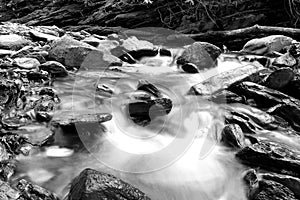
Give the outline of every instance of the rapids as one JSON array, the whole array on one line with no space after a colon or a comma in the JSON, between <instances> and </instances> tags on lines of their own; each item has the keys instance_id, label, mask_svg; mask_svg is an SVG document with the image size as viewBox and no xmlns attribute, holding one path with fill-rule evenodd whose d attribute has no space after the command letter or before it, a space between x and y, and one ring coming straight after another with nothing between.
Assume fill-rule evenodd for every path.
<instances>
[{"instance_id":1,"label":"rapids","mask_svg":"<svg viewBox=\"0 0 300 200\"><path fill-rule=\"evenodd\" d=\"M185 95L191 86L216 74L246 64L233 59L229 60L219 59L217 68L203 71L199 74L187 74L180 71L173 63L171 57L156 57L143 60L134 67L128 66L127 73L106 71L101 68L84 68L75 75L56 81L54 87L58 90L62 103L54 115L61 116L70 111L78 114L83 113L108 112L113 114L113 119L100 125L92 132L86 133L84 129L78 128L78 134L65 132L57 129L54 143L50 146L34 149L28 157L22 156L18 157L17 179L26 178L57 193L61 198L67 194L69 182L85 168L90 168L111 173L142 190L153 200L242 200L246 199L241 175L244 168L234 157L234 152L218 144L218 140L224 121L218 106L197 97L189 97ZM173 100L173 109L169 115L154 120L149 126L143 127L136 125L129 120L123 105L129 101L131 92L135 90L139 79L145 79L152 83ZM97 94L95 88L98 83L104 83L114 87L115 95L110 98Z\"/></svg>"}]
</instances>

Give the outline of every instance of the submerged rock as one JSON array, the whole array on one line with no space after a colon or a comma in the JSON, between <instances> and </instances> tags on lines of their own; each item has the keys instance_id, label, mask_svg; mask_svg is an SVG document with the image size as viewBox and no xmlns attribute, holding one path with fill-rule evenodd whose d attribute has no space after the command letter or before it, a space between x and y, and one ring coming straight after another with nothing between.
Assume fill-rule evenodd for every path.
<instances>
[{"instance_id":1,"label":"submerged rock","mask_svg":"<svg viewBox=\"0 0 300 200\"><path fill-rule=\"evenodd\" d=\"M249 41L246 43L241 51L246 53L253 54L262 55L266 55L270 54L274 52L281 52L285 50L287 50L288 47L292 45L293 39L289 37L282 35L272 35L266 37L253 39Z\"/></svg>"},{"instance_id":2,"label":"submerged rock","mask_svg":"<svg viewBox=\"0 0 300 200\"><path fill-rule=\"evenodd\" d=\"M15 105L19 96L20 92L19 86L14 82L10 80L6 79L0 79L0 106L4 106L3 105L7 107L11 107Z\"/></svg>"},{"instance_id":3,"label":"submerged rock","mask_svg":"<svg viewBox=\"0 0 300 200\"><path fill-rule=\"evenodd\" d=\"M86 169L81 172L79 176L75 178L71 184L71 188L67 200L98 200L102 199L129 200L149 200L151 199L138 189L123 181L109 174L104 173L96 171L92 169Z\"/></svg>"},{"instance_id":4,"label":"submerged rock","mask_svg":"<svg viewBox=\"0 0 300 200\"><path fill-rule=\"evenodd\" d=\"M236 155L243 163L251 166L260 167L264 169L279 173L284 174L300 177L300 156L299 152L291 150L287 146L272 142L268 141L260 141L257 143L246 147L240 150Z\"/></svg>"},{"instance_id":5,"label":"submerged rock","mask_svg":"<svg viewBox=\"0 0 300 200\"><path fill-rule=\"evenodd\" d=\"M237 148L241 148L245 146L245 140L243 132L239 125L235 124L229 124L224 127L222 132L221 135L221 142L227 146L230 147Z\"/></svg>"},{"instance_id":6,"label":"submerged rock","mask_svg":"<svg viewBox=\"0 0 300 200\"><path fill-rule=\"evenodd\" d=\"M186 64L187 63L191 63L197 66L198 70L202 70L206 68L211 68L215 66L215 63L217 58L221 53L221 49L216 46L212 44L205 42L195 42L187 47L182 54L177 60L177 64L182 65Z\"/></svg>"}]
</instances>

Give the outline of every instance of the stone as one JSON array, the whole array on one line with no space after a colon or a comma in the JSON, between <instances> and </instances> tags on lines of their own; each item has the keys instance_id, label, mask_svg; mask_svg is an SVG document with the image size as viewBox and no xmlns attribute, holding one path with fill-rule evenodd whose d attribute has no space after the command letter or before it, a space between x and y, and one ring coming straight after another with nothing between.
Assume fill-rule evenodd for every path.
<instances>
[{"instance_id":1,"label":"stone","mask_svg":"<svg viewBox=\"0 0 300 200\"><path fill-rule=\"evenodd\" d=\"M249 169L243 173L243 179L246 186L246 194L248 198L249 199L253 199L254 195L258 194L259 186L258 184L259 182L256 171L253 169Z\"/></svg>"},{"instance_id":2,"label":"stone","mask_svg":"<svg viewBox=\"0 0 300 200\"><path fill-rule=\"evenodd\" d=\"M10 108L16 105L18 97L19 97L20 91L19 86L14 82L10 80L4 79L0 79L0 106L6 106L4 107Z\"/></svg>"},{"instance_id":3,"label":"stone","mask_svg":"<svg viewBox=\"0 0 300 200\"><path fill-rule=\"evenodd\" d=\"M16 186L17 188L20 192L22 197L26 199L43 200L59 200L59 198L54 194L46 189L34 184L29 182L24 179L20 179L22 180L19 180Z\"/></svg>"},{"instance_id":4,"label":"stone","mask_svg":"<svg viewBox=\"0 0 300 200\"><path fill-rule=\"evenodd\" d=\"M52 119L56 105L56 103L53 98L47 95L43 95L36 103L36 104L34 108L35 116L37 121L42 122L48 122Z\"/></svg>"},{"instance_id":5,"label":"stone","mask_svg":"<svg viewBox=\"0 0 300 200\"><path fill-rule=\"evenodd\" d=\"M185 63L187 64L183 64L181 67L181 68L184 72L191 73L199 73L199 71L196 65L192 63Z\"/></svg>"},{"instance_id":6,"label":"stone","mask_svg":"<svg viewBox=\"0 0 300 200\"><path fill-rule=\"evenodd\" d=\"M14 61L17 66L22 69L36 69L40 66L40 62L37 59L33 58L15 58Z\"/></svg>"},{"instance_id":7,"label":"stone","mask_svg":"<svg viewBox=\"0 0 300 200\"><path fill-rule=\"evenodd\" d=\"M217 58L221 53L221 49L216 46L206 42L194 42L194 43L185 48L185 49L182 54L177 60L177 64L182 65L186 64L187 63L191 63L197 66L198 70L203 70L203 69L215 67L216 60Z\"/></svg>"},{"instance_id":8,"label":"stone","mask_svg":"<svg viewBox=\"0 0 300 200\"><path fill-rule=\"evenodd\" d=\"M65 67L65 66L60 63L56 61L48 61L44 63L39 66L39 69L45 71L46 71L54 77L64 77L68 76L68 72Z\"/></svg>"},{"instance_id":9,"label":"stone","mask_svg":"<svg viewBox=\"0 0 300 200\"><path fill-rule=\"evenodd\" d=\"M162 95L158 88L154 85L146 80L140 80L137 87L137 90L139 90L147 92L155 97L162 97Z\"/></svg>"},{"instance_id":10,"label":"stone","mask_svg":"<svg viewBox=\"0 0 300 200\"><path fill-rule=\"evenodd\" d=\"M134 51L144 49L154 49L154 45L153 44L149 42L144 40L140 40L134 36L132 36L123 40L121 40L121 47L128 51Z\"/></svg>"},{"instance_id":11,"label":"stone","mask_svg":"<svg viewBox=\"0 0 300 200\"><path fill-rule=\"evenodd\" d=\"M276 58L275 59L272 63L272 65L282 67L288 67L292 68L293 67L297 64L297 60L288 52L284 54L283 55Z\"/></svg>"},{"instance_id":12,"label":"stone","mask_svg":"<svg viewBox=\"0 0 300 200\"><path fill-rule=\"evenodd\" d=\"M59 37L53 35L47 34L34 30L30 30L29 33L29 34L34 41L43 41L48 42L53 41L59 39Z\"/></svg>"},{"instance_id":13,"label":"stone","mask_svg":"<svg viewBox=\"0 0 300 200\"><path fill-rule=\"evenodd\" d=\"M245 146L245 140L243 132L239 125L235 124L229 124L224 127L222 132L221 135L221 139L220 141L224 144L229 147L237 148L241 148Z\"/></svg>"},{"instance_id":14,"label":"stone","mask_svg":"<svg viewBox=\"0 0 300 200\"><path fill-rule=\"evenodd\" d=\"M291 150L287 146L277 143L269 141L259 141L259 142L249 146L245 147L237 152L236 157L243 163L252 167L260 167L267 170L278 173L294 176L300 178L300 155L298 151Z\"/></svg>"},{"instance_id":15,"label":"stone","mask_svg":"<svg viewBox=\"0 0 300 200\"><path fill-rule=\"evenodd\" d=\"M0 48L11 50L18 50L27 45L30 44L30 41L21 36L15 34L12 34L8 35L0 35Z\"/></svg>"},{"instance_id":16,"label":"stone","mask_svg":"<svg viewBox=\"0 0 300 200\"><path fill-rule=\"evenodd\" d=\"M273 35L265 37L253 39L249 41L246 43L241 51L250 54L263 55L267 55L272 53L275 52L281 52L285 50L287 50L288 47L292 45L293 39L289 37L282 35Z\"/></svg>"},{"instance_id":17,"label":"stone","mask_svg":"<svg viewBox=\"0 0 300 200\"><path fill-rule=\"evenodd\" d=\"M295 76L295 72L290 68L281 68L273 72L267 77L265 83L264 81L264 85L268 87L273 89L277 89L277 90L282 88L286 86L289 82L293 80Z\"/></svg>"},{"instance_id":18,"label":"stone","mask_svg":"<svg viewBox=\"0 0 300 200\"><path fill-rule=\"evenodd\" d=\"M3 49L0 49L0 57L10 56L15 53L15 51Z\"/></svg>"},{"instance_id":19,"label":"stone","mask_svg":"<svg viewBox=\"0 0 300 200\"><path fill-rule=\"evenodd\" d=\"M88 55L92 53L93 52L98 54L94 56L96 56L101 58L103 57L103 53L98 50L94 47L83 42L76 40L69 36L63 36L58 40L54 41L51 45L51 49L49 51L49 57L61 63L67 67L72 68L72 67L79 68L85 60L85 59L89 59Z\"/></svg>"},{"instance_id":20,"label":"stone","mask_svg":"<svg viewBox=\"0 0 300 200\"><path fill-rule=\"evenodd\" d=\"M139 200L150 200L150 198L146 196L143 192L127 183L119 179L112 175L96 171L92 169L85 169L75 178L71 184L71 188L66 200L93 200L106 199Z\"/></svg>"}]
</instances>

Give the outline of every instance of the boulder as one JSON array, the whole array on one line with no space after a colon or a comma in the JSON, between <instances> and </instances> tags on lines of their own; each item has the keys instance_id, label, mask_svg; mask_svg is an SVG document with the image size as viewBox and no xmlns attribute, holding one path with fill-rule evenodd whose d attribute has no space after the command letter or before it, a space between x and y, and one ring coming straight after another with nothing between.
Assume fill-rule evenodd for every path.
<instances>
[{"instance_id":1,"label":"boulder","mask_svg":"<svg viewBox=\"0 0 300 200\"><path fill-rule=\"evenodd\" d=\"M11 50L18 50L27 45L30 44L30 41L21 36L14 34L11 34L7 35L0 35L0 48Z\"/></svg>"},{"instance_id":2,"label":"boulder","mask_svg":"<svg viewBox=\"0 0 300 200\"><path fill-rule=\"evenodd\" d=\"M196 42L186 47L182 54L177 60L177 64L182 65L183 67L184 64L191 63L197 66L198 70L202 70L206 68L211 68L215 66L215 63L217 58L221 53L221 49L216 46L212 44L205 42Z\"/></svg>"},{"instance_id":3,"label":"boulder","mask_svg":"<svg viewBox=\"0 0 300 200\"><path fill-rule=\"evenodd\" d=\"M272 65L280 67L288 67L292 68L293 67L297 64L297 60L288 52L276 58L275 59L272 63Z\"/></svg>"},{"instance_id":4,"label":"boulder","mask_svg":"<svg viewBox=\"0 0 300 200\"><path fill-rule=\"evenodd\" d=\"M260 167L267 170L274 172L293 176L300 177L300 155L298 151L291 150L286 146L278 143L267 141L259 141L259 142L249 146L245 147L237 152L236 157L242 161L243 163L252 167Z\"/></svg>"},{"instance_id":5,"label":"boulder","mask_svg":"<svg viewBox=\"0 0 300 200\"><path fill-rule=\"evenodd\" d=\"M53 41L59 39L59 37L53 35L47 34L34 30L30 30L29 33L29 34L34 41L43 41L48 42Z\"/></svg>"},{"instance_id":6,"label":"boulder","mask_svg":"<svg viewBox=\"0 0 300 200\"><path fill-rule=\"evenodd\" d=\"M54 77L64 77L68 76L68 72L65 67L65 66L60 63L56 61L48 61L44 63L39 66L39 69L45 71L46 71Z\"/></svg>"},{"instance_id":7,"label":"boulder","mask_svg":"<svg viewBox=\"0 0 300 200\"><path fill-rule=\"evenodd\" d=\"M271 54L274 52L281 52L287 50L288 47L292 45L293 39L289 37L282 35L273 35L265 37L253 39L249 41L246 43L241 51L245 53L251 54L262 55L266 55Z\"/></svg>"},{"instance_id":8,"label":"boulder","mask_svg":"<svg viewBox=\"0 0 300 200\"><path fill-rule=\"evenodd\" d=\"M230 147L237 148L241 148L245 146L245 140L243 132L239 125L235 124L229 124L224 127L222 132L221 135L221 142L227 146Z\"/></svg>"},{"instance_id":9,"label":"boulder","mask_svg":"<svg viewBox=\"0 0 300 200\"><path fill-rule=\"evenodd\" d=\"M265 83L264 81L264 85L268 87L273 89L277 89L277 90L282 88L286 86L288 83L294 79L295 73L291 68L281 68L273 72L267 77Z\"/></svg>"},{"instance_id":10,"label":"boulder","mask_svg":"<svg viewBox=\"0 0 300 200\"><path fill-rule=\"evenodd\" d=\"M37 59L33 58L15 58L14 61L17 66L22 69L36 69L40 66L40 62Z\"/></svg>"},{"instance_id":11,"label":"boulder","mask_svg":"<svg viewBox=\"0 0 300 200\"><path fill-rule=\"evenodd\" d=\"M146 196L143 192L129 184L109 174L104 173L96 171L92 169L86 169L81 172L79 176L75 178L71 184L71 188L67 198L67 200L92 200L109 199L114 200L112 199L119 200L150 200L150 198Z\"/></svg>"}]
</instances>

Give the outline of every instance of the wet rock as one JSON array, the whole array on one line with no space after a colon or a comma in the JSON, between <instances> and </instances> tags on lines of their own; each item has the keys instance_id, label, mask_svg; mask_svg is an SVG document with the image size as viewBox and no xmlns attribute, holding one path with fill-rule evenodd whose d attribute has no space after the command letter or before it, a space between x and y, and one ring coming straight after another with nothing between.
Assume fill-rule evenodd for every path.
<instances>
[{"instance_id":1,"label":"wet rock","mask_svg":"<svg viewBox=\"0 0 300 200\"><path fill-rule=\"evenodd\" d=\"M237 148L241 148L245 146L245 140L244 135L242 131L242 130L239 125L235 124L229 124L224 127L222 132L221 135L221 142L227 146L230 147Z\"/></svg>"},{"instance_id":2,"label":"wet rock","mask_svg":"<svg viewBox=\"0 0 300 200\"><path fill-rule=\"evenodd\" d=\"M34 109L36 120L40 122L48 122L52 119L56 105L56 104L52 97L45 95L44 94L36 103L36 105Z\"/></svg>"},{"instance_id":3,"label":"wet rock","mask_svg":"<svg viewBox=\"0 0 300 200\"><path fill-rule=\"evenodd\" d=\"M200 83L193 86L192 87L188 93L188 94L193 95L197 95L210 96L214 93L218 91L223 90L227 88L234 83L241 81L250 75L258 71L262 68L259 64L259 66L253 65L247 65L242 67L224 72L216 75L203 81Z\"/></svg>"},{"instance_id":4,"label":"wet rock","mask_svg":"<svg viewBox=\"0 0 300 200\"><path fill-rule=\"evenodd\" d=\"M11 162L1 162L0 165L0 180L3 181L8 181L12 176L15 172L15 169L16 167L13 161L9 161Z\"/></svg>"},{"instance_id":5,"label":"wet rock","mask_svg":"<svg viewBox=\"0 0 300 200\"><path fill-rule=\"evenodd\" d=\"M293 105L279 105L269 109L269 111L268 112L273 115L276 115L282 118L288 122L296 131L300 131L300 110L299 106Z\"/></svg>"},{"instance_id":6,"label":"wet rock","mask_svg":"<svg viewBox=\"0 0 300 200\"><path fill-rule=\"evenodd\" d=\"M197 66L198 70L202 70L206 68L211 68L215 66L215 64L217 57L221 54L221 50L217 47L216 46L206 42L196 42L187 47L182 54L177 60L177 64L182 65L186 64L187 63L191 63Z\"/></svg>"},{"instance_id":7,"label":"wet rock","mask_svg":"<svg viewBox=\"0 0 300 200\"><path fill-rule=\"evenodd\" d=\"M11 107L16 105L17 100L19 96L20 91L18 85L14 82L10 80L5 79L1 79L0 82L0 106L4 106L3 105L7 107Z\"/></svg>"},{"instance_id":8,"label":"wet rock","mask_svg":"<svg viewBox=\"0 0 300 200\"><path fill-rule=\"evenodd\" d=\"M184 72L191 73L199 73L199 71L196 65L192 63L185 63L187 64L183 64L181 67L181 68Z\"/></svg>"},{"instance_id":9,"label":"wet rock","mask_svg":"<svg viewBox=\"0 0 300 200\"><path fill-rule=\"evenodd\" d=\"M53 127L59 127L63 129L65 131L71 131L76 130L76 126L81 125L85 125L90 126L93 124L99 124L104 122L109 121L112 119L112 115L108 113L102 113L88 114L74 115L74 113L64 113L63 116L55 116L51 123Z\"/></svg>"},{"instance_id":10,"label":"wet rock","mask_svg":"<svg viewBox=\"0 0 300 200\"><path fill-rule=\"evenodd\" d=\"M21 194L21 198L27 199L42 200L59 200L59 199L56 195L49 191L39 186L29 182L23 179L21 179L17 184L16 186L18 190L19 190Z\"/></svg>"},{"instance_id":11,"label":"wet rock","mask_svg":"<svg viewBox=\"0 0 300 200\"><path fill-rule=\"evenodd\" d=\"M15 53L15 51L10 50L0 49L0 57L10 56L11 55Z\"/></svg>"},{"instance_id":12,"label":"wet rock","mask_svg":"<svg viewBox=\"0 0 300 200\"><path fill-rule=\"evenodd\" d=\"M264 83L264 85L270 88L275 89L280 89L284 87L291 81L294 79L295 73L292 69L288 68L283 68L279 69L274 72L273 72L269 75Z\"/></svg>"},{"instance_id":13,"label":"wet rock","mask_svg":"<svg viewBox=\"0 0 300 200\"><path fill-rule=\"evenodd\" d=\"M53 35L47 34L34 30L30 30L29 33L29 34L34 41L43 41L48 42L53 41L59 39L59 37Z\"/></svg>"},{"instance_id":14,"label":"wet rock","mask_svg":"<svg viewBox=\"0 0 300 200\"><path fill-rule=\"evenodd\" d=\"M268 108L275 106L279 104L294 105L299 106L300 104L299 100L296 99L276 90L268 88L264 86L255 83L249 82L243 82L241 83L236 85L232 85L229 89L231 91L239 95L243 95L248 99L253 99L255 102L259 107Z\"/></svg>"},{"instance_id":15,"label":"wet rock","mask_svg":"<svg viewBox=\"0 0 300 200\"><path fill-rule=\"evenodd\" d=\"M275 58L275 59L272 63L272 65L282 67L288 67L292 68L293 67L297 64L297 60L288 52L279 57Z\"/></svg>"},{"instance_id":16,"label":"wet rock","mask_svg":"<svg viewBox=\"0 0 300 200\"><path fill-rule=\"evenodd\" d=\"M293 200L297 200L293 192L283 185L279 183L272 181L262 180L260 181L259 182L259 193L254 196L253 200L287 200L285 199Z\"/></svg>"},{"instance_id":17,"label":"wet rock","mask_svg":"<svg viewBox=\"0 0 300 200\"><path fill-rule=\"evenodd\" d=\"M14 61L17 66L22 69L36 69L40 66L40 62L37 59L33 58L15 58Z\"/></svg>"},{"instance_id":18,"label":"wet rock","mask_svg":"<svg viewBox=\"0 0 300 200\"><path fill-rule=\"evenodd\" d=\"M46 71L54 77L64 77L68 76L68 72L65 67L65 66L60 63L56 61L48 61L44 63L39 66L39 69L42 70Z\"/></svg>"},{"instance_id":19,"label":"wet rock","mask_svg":"<svg viewBox=\"0 0 300 200\"><path fill-rule=\"evenodd\" d=\"M146 80L140 80L137 87L137 90L139 90L147 92L155 97L157 97L157 98L162 96L161 92L158 89L158 88L151 83Z\"/></svg>"},{"instance_id":20,"label":"wet rock","mask_svg":"<svg viewBox=\"0 0 300 200\"><path fill-rule=\"evenodd\" d=\"M5 143L0 143L0 163L10 162L8 161L13 158L13 155L9 152L8 151L5 145L3 144Z\"/></svg>"},{"instance_id":21,"label":"wet rock","mask_svg":"<svg viewBox=\"0 0 300 200\"><path fill-rule=\"evenodd\" d=\"M291 190L294 194L297 199L299 199L300 197L300 179L292 176L278 174L272 173L261 173L259 174L263 179L268 180L269 180L277 182L285 186Z\"/></svg>"},{"instance_id":22,"label":"wet rock","mask_svg":"<svg viewBox=\"0 0 300 200\"><path fill-rule=\"evenodd\" d=\"M71 185L70 192L66 200L88 200L109 199L135 200L149 200L151 199L138 189L123 181L109 174L104 173L100 172L90 169L86 169L81 172L79 176L75 178Z\"/></svg>"},{"instance_id":23,"label":"wet rock","mask_svg":"<svg viewBox=\"0 0 300 200\"><path fill-rule=\"evenodd\" d=\"M287 48L291 45L292 45L293 39L289 37L281 35L273 35L265 37L254 39L251 40L246 43L241 51L246 53L253 54L262 55L266 55L270 54L274 52L281 52L288 49Z\"/></svg>"},{"instance_id":24,"label":"wet rock","mask_svg":"<svg viewBox=\"0 0 300 200\"><path fill-rule=\"evenodd\" d=\"M103 41L93 36L91 36L86 38L85 38L82 40L81 41L86 43L97 48L100 44L100 43ZM108 41L110 40L105 40Z\"/></svg>"},{"instance_id":25,"label":"wet rock","mask_svg":"<svg viewBox=\"0 0 300 200\"><path fill-rule=\"evenodd\" d=\"M248 198L249 199L253 199L253 198L259 191L259 182L256 171L254 169L250 169L246 171L245 171L243 175L243 179L245 184L246 184L246 194Z\"/></svg>"},{"instance_id":26,"label":"wet rock","mask_svg":"<svg viewBox=\"0 0 300 200\"><path fill-rule=\"evenodd\" d=\"M27 138L24 137L16 134L8 134L3 136L2 135L1 141L5 146L8 152L12 155L17 155L21 154L26 155L28 154L28 149L26 148L29 143L27 139Z\"/></svg>"},{"instance_id":27,"label":"wet rock","mask_svg":"<svg viewBox=\"0 0 300 200\"><path fill-rule=\"evenodd\" d=\"M76 40L69 36L64 36L57 40L52 43L51 48L49 52L49 57L63 64L67 67L75 67L77 68L81 66L81 65L87 57L92 51L97 52L98 52L98 56L103 56L101 52L100 52L94 47L83 42Z\"/></svg>"},{"instance_id":28,"label":"wet rock","mask_svg":"<svg viewBox=\"0 0 300 200\"><path fill-rule=\"evenodd\" d=\"M121 40L121 47L128 51L134 51L144 49L154 49L154 45L153 44L149 42L144 40L140 40L135 37L136 36L132 36L123 40Z\"/></svg>"},{"instance_id":29,"label":"wet rock","mask_svg":"<svg viewBox=\"0 0 300 200\"><path fill-rule=\"evenodd\" d=\"M236 155L244 164L255 167L260 167L270 171L293 176L300 177L300 156L299 152L291 150L287 146L272 142L268 141L260 141L257 143L246 147L240 150Z\"/></svg>"},{"instance_id":30,"label":"wet rock","mask_svg":"<svg viewBox=\"0 0 300 200\"><path fill-rule=\"evenodd\" d=\"M148 100L143 100L145 101L139 100L135 101L128 104L128 110L130 118L137 124L144 126L148 124L154 119L159 116L164 116L168 114L171 111L172 107L172 102L170 99L166 98L158 98L160 99Z\"/></svg>"},{"instance_id":31,"label":"wet rock","mask_svg":"<svg viewBox=\"0 0 300 200\"><path fill-rule=\"evenodd\" d=\"M50 82L51 78L49 77L49 73L45 71L37 71L39 72L33 71L31 71L27 73L27 76L28 80L33 81L44 83L44 85L46 85Z\"/></svg>"},{"instance_id":32,"label":"wet rock","mask_svg":"<svg viewBox=\"0 0 300 200\"><path fill-rule=\"evenodd\" d=\"M281 91L290 96L291 96L300 100L300 77L298 76L297 76L293 79L295 80L290 81L286 86L281 89Z\"/></svg>"},{"instance_id":33,"label":"wet rock","mask_svg":"<svg viewBox=\"0 0 300 200\"><path fill-rule=\"evenodd\" d=\"M96 90L97 94L108 97L110 97L114 94L114 90L113 90L112 86L108 86L107 84L98 84Z\"/></svg>"},{"instance_id":34,"label":"wet rock","mask_svg":"<svg viewBox=\"0 0 300 200\"><path fill-rule=\"evenodd\" d=\"M10 186L7 182L1 181L0 182L0 199L3 200L24 200L22 199L21 199L21 195L19 191Z\"/></svg>"},{"instance_id":35,"label":"wet rock","mask_svg":"<svg viewBox=\"0 0 300 200\"><path fill-rule=\"evenodd\" d=\"M12 34L8 35L0 35L0 48L11 50L18 50L27 45L30 44L30 41L21 36L15 34Z\"/></svg>"},{"instance_id":36,"label":"wet rock","mask_svg":"<svg viewBox=\"0 0 300 200\"><path fill-rule=\"evenodd\" d=\"M213 102L216 103L220 104L233 103L245 103L245 98L234 93L230 91L226 90L222 90L211 95L208 99Z\"/></svg>"}]
</instances>

